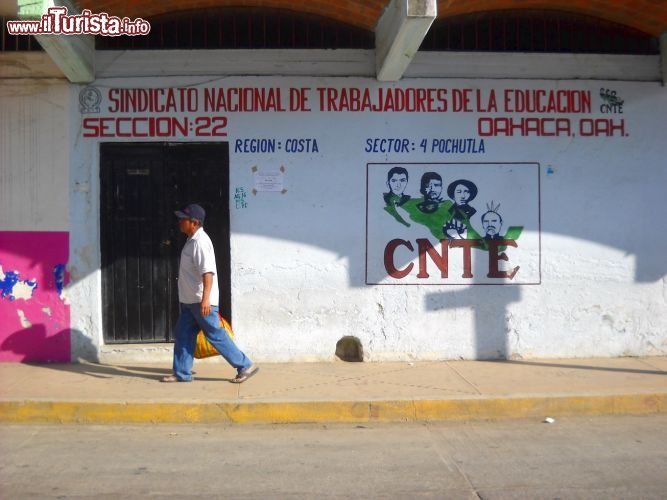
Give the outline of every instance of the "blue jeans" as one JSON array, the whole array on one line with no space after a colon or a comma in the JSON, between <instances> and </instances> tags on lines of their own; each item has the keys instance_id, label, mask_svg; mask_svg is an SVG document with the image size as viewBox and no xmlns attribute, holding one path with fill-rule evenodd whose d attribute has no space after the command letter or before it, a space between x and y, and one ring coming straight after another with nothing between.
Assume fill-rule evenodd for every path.
<instances>
[{"instance_id":1,"label":"blue jeans","mask_svg":"<svg viewBox=\"0 0 667 500\"><path fill-rule=\"evenodd\" d=\"M195 349L197 333L202 330L209 341L218 351L230 365L234 367L239 372L252 366L252 362L236 345L224 329L220 327L220 323L218 315L218 306L211 306L211 312L207 317L202 316L199 303L191 304L180 303L180 314L175 327L175 339L173 363L173 372L179 380L188 381L192 380L193 353Z\"/></svg>"}]
</instances>

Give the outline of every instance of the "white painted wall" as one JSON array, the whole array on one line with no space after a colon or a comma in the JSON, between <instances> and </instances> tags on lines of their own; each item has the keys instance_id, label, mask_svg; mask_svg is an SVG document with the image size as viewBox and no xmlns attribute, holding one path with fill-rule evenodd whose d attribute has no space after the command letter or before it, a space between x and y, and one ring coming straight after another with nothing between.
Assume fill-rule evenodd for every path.
<instances>
[{"instance_id":1,"label":"white painted wall","mask_svg":"<svg viewBox=\"0 0 667 500\"><path fill-rule=\"evenodd\" d=\"M258 361L333 360L336 343L344 335L356 335L363 344L366 360L653 355L667 353L667 261L664 257L667 229L667 175L664 118L667 112L667 91L659 83L586 81L410 79L394 84L401 87L440 87L450 89L585 89L595 98L591 114L563 116L572 120L606 118L600 112L599 88L612 88L624 101L623 114L609 116L625 122L626 137L487 137L484 154L447 154L413 151L402 153L366 153L365 138L476 138L479 116L507 116L505 112L481 113L318 112L314 98L312 112L219 113L229 118L232 293L234 324L240 346ZM366 285L366 227L383 214L366 214L367 163L506 163L535 162L540 164L540 254L541 283L533 285L451 285L447 283L423 285ZM70 184L72 301L72 325L101 343L98 139L82 137L80 109L72 105L72 155ZM265 77L176 77L97 80L94 85L104 96L109 88L228 87L280 87L285 94L290 88L345 87L378 89L380 83L366 78ZM318 153L255 153L235 151L236 138L317 139ZM285 193L253 193L253 167L269 172L285 166ZM247 194L247 207L236 207L233 196L239 188ZM368 186L369 196L380 196L385 186ZM70 101L77 102L80 87L72 87ZM175 113L178 117L208 115L200 110L195 113ZM215 138L174 138L167 140L211 140ZM512 203L511 193L503 192L507 204ZM478 199L478 210L488 199Z\"/></svg>"},{"instance_id":2,"label":"white painted wall","mask_svg":"<svg viewBox=\"0 0 667 500\"><path fill-rule=\"evenodd\" d=\"M62 231L68 229L69 154L70 150L67 124L71 115L68 84L64 81L47 79L41 80L0 80L0 231Z\"/></svg>"}]
</instances>

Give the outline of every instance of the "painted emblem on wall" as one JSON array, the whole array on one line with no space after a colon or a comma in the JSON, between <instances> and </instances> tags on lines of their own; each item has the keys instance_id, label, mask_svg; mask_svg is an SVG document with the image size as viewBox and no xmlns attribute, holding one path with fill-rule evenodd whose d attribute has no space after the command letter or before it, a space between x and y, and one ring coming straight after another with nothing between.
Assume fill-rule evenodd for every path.
<instances>
[{"instance_id":1,"label":"painted emblem on wall","mask_svg":"<svg viewBox=\"0 0 667 500\"><path fill-rule=\"evenodd\" d=\"M102 99L102 94L96 87L88 86L81 90L79 94L80 112L83 114L100 113L100 106Z\"/></svg>"},{"instance_id":2,"label":"painted emblem on wall","mask_svg":"<svg viewBox=\"0 0 667 500\"><path fill-rule=\"evenodd\" d=\"M540 282L539 165L535 163L454 164L450 163L428 164L389 164L369 163L367 167L367 247L366 284L535 284Z\"/></svg>"}]
</instances>

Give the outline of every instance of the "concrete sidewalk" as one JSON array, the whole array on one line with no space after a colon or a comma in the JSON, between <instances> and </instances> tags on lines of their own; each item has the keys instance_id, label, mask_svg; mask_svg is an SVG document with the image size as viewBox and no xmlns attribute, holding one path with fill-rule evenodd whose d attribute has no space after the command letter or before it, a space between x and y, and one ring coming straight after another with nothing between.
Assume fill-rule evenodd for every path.
<instances>
[{"instance_id":1,"label":"concrete sidewalk","mask_svg":"<svg viewBox=\"0 0 667 500\"><path fill-rule=\"evenodd\" d=\"M579 415L635 414L667 412L667 357L642 358L566 359L515 361L473 361L350 363L343 362L262 364L259 374L239 386L229 383L235 372L225 363L196 361L194 383L160 383L159 378L171 372L169 364L128 363L123 365L73 364L67 365L0 363L0 421L18 423L282 423L463 420L512 418L540 418Z\"/></svg>"}]
</instances>

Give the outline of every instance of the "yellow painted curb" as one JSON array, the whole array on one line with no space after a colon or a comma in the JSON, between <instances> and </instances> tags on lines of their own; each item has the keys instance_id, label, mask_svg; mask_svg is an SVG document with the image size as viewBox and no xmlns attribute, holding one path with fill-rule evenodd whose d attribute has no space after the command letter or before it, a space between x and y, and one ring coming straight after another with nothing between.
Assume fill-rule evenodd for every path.
<instances>
[{"instance_id":1,"label":"yellow painted curb","mask_svg":"<svg viewBox=\"0 0 667 500\"><path fill-rule=\"evenodd\" d=\"M667 413L667 394L637 394L631 395L482 398L447 400L344 401L253 403L142 403L11 401L0 402L0 423L73 423L96 424L146 423L284 423L338 422L343 423L421 421L457 421L558 416Z\"/></svg>"}]
</instances>

